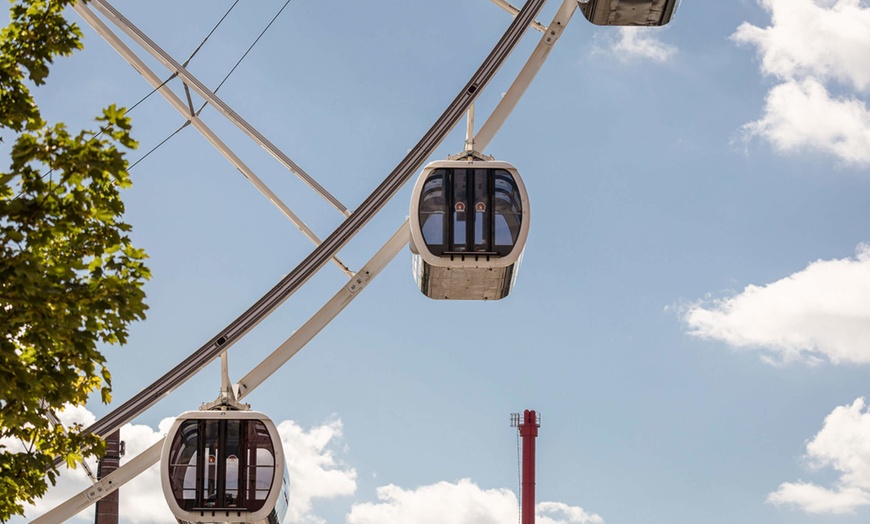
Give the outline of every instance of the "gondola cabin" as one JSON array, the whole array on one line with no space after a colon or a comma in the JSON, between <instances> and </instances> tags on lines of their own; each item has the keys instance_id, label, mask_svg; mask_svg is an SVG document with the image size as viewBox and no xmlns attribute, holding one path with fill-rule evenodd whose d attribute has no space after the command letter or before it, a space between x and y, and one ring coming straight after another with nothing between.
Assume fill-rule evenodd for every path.
<instances>
[{"instance_id":1,"label":"gondola cabin","mask_svg":"<svg viewBox=\"0 0 870 524\"><path fill-rule=\"evenodd\" d=\"M580 9L589 21L596 25L607 26L663 26L671 20L678 8L680 0L590 0L580 1Z\"/></svg>"},{"instance_id":2,"label":"gondola cabin","mask_svg":"<svg viewBox=\"0 0 870 524\"><path fill-rule=\"evenodd\" d=\"M167 503L179 523L247 523L280 524L285 516L289 500L286 470L282 445L274 423L262 413L251 411L189 411L177 417L166 438L161 455L161 483Z\"/></svg>"},{"instance_id":3,"label":"gondola cabin","mask_svg":"<svg viewBox=\"0 0 870 524\"><path fill-rule=\"evenodd\" d=\"M527 192L516 168L507 162L476 160L449 160L432 162L424 168L414 188L410 208L411 250L413 254L413 273L419 288L425 295L434 299L497 300L509 295L517 276L529 228L529 205Z\"/></svg>"}]
</instances>

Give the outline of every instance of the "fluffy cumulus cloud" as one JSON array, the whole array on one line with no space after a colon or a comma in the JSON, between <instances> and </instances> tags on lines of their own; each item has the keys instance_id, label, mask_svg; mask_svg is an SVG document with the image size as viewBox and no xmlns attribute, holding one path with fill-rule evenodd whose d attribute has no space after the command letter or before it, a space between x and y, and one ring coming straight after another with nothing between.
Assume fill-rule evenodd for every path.
<instances>
[{"instance_id":1,"label":"fluffy cumulus cloud","mask_svg":"<svg viewBox=\"0 0 870 524\"><path fill-rule=\"evenodd\" d=\"M865 100L870 87L870 4L865 0L758 0L771 16L771 25L763 28L744 22L731 37L735 42L755 47L759 55L762 72L777 79L779 83L768 93L762 118L744 126L749 135L765 138L781 151L816 150L833 155L845 163L858 166L870 165L870 115Z\"/></svg>"},{"instance_id":2,"label":"fluffy cumulus cloud","mask_svg":"<svg viewBox=\"0 0 870 524\"><path fill-rule=\"evenodd\" d=\"M630 27L620 27L613 31L609 31L600 35L594 49L595 53L611 55L621 62L626 63L638 60L643 60L659 62L664 62L671 58L676 51L674 47L659 40L660 28Z\"/></svg>"},{"instance_id":3,"label":"fluffy cumulus cloud","mask_svg":"<svg viewBox=\"0 0 870 524\"><path fill-rule=\"evenodd\" d=\"M517 497L512 491L505 489L482 489L468 479L463 479L455 483L442 482L413 489L406 489L393 485L381 486L377 491L378 502L354 504L347 518L348 524L498 524L517 521L519 511ZM541 502L536 507L536 520L542 524L603 524L603 519L598 515L588 513L581 508L554 502Z\"/></svg>"},{"instance_id":4,"label":"fluffy cumulus cloud","mask_svg":"<svg viewBox=\"0 0 870 524\"><path fill-rule=\"evenodd\" d=\"M515 521L517 514L517 500L513 492L505 489L483 490L466 478L456 483L441 482L431 485L409 490L393 485L382 486L377 489L378 502L354 504L347 518L348 524L439 524L447 522L454 524L498 524Z\"/></svg>"},{"instance_id":5,"label":"fluffy cumulus cloud","mask_svg":"<svg viewBox=\"0 0 870 524\"><path fill-rule=\"evenodd\" d=\"M141 474L121 488L122 495L119 500L119 512L127 517L126 521L136 524L156 522L169 522L174 520L165 503L160 486L159 470L156 465ZM56 485L50 488L46 496L39 500L36 505L25 506L25 516L28 521L59 505L88 487L92 484L84 467L79 466L75 469L63 470ZM162 420L157 431L145 425L126 424L122 429L122 438L126 444L125 460L137 455L161 439L174 419L169 418ZM95 421L95 416L83 407L68 408L57 415L65 427L77 423L87 426ZM94 521L94 508L90 507L76 515L73 520L90 522ZM91 471L97 473L96 462L92 461L87 464ZM136 493L136 496L123 497L123 492ZM12 519L13 524L26 519Z\"/></svg>"},{"instance_id":6,"label":"fluffy cumulus cloud","mask_svg":"<svg viewBox=\"0 0 870 524\"><path fill-rule=\"evenodd\" d=\"M284 421L277 426L281 437L291 480L290 499L287 522L314 523L324 522L312 513L312 499L331 499L342 496L352 495L356 489L356 471L339 462L330 447L342 437L342 424L340 420L334 420L307 431L293 421Z\"/></svg>"},{"instance_id":7,"label":"fluffy cumulus cloud","mask_svg":"<svg viewBox=\"0 0 870 524\"><path fill-rule=\"evenodd\" d=\"M13 524L26 522L41 514L48 508L56 506L74 494L82 490L89 482L87 474L82 466L74 470L63 471L56 486L50 488L46 496L35 505L25 505L25 513L27 520L20 518L14 518L9 521ZM95 416L85 409L78 407L72 407L58 414L60 421L67 427L77 423L86 426L95 421ZM25 450L24 446L17 440L9 438L2 438L0 444L9 452L17 453ZM93 520L93 510L81 513L80 518ZM96 464L92 460L86 465L96 472Z\"/></svg>"},{"instance_id":8,"label":"fluffy cumulus cloud","mask_svg":"<svg viewBox=\"0 0 870 524\"><path fill-rule=\"evenodd\" d=\"M675 48L659 40L658 36L660 29L636 27L621 27L618 31L618 39L613 46L613 52L618 59L624 62L636 59L643 59L661 62L665 62L676 52Z\"/></svg>"},{"instance_id":9,"label":"fluffy cumulus cloud","mask_svg":"<svg viewBox=\"0 0 870 524\"><path fill-rule=\"evenodd\" d=\"M835 363L870 363L870 245L860 245L854 258L815 261L797 273L763 286L750 285L733 297L694 303L683 310L683 318L691 335L702 338L722 341L734 347L760 350L766 359L772 362L795 362L818 363L824 361Z\"/></svg>"},{"instance_id":10,"label":"fluffy cumulus cloud","mask_svg":"<svg viewBox=\"0 0 870 524\"><path fill-rule=\"evenodd\" d=\"M556 502L542 502L537 504L536 509L536 522L542 524L604 524L604 520L597 514L586 512L583 508Z\"/></svg>"},{"instance_id":11,"label":"fluffy cumulus cloud","mask_svg":"<svg viewBox=\"0 0 870 524\"><path fill-rule=\"evenodd\" d=\"M290 494L291 501L286 522L305 523L322 522L311 514L311 500L353 494L356 487L356 472L336 461L332 448L341 437L341 420L334 420L307 430L291 421L283 421L278 426L286 456L289 474L291 479ZM121 522L135 524L165 523L175 521L164 499L159 476L159 465L156 464L122 487L119 502L119 512L123 517ZM91 482L82 467L63 471L58 482L36 505L25 507L26 519L12 519L11 524L24 523L57 506L90 486ZM126 454L122 464L164 438L174 419L168 418L160 422L157 431L145 425L128 424L121 428L122 439L126 442ZM77 421L86 426L94 422L94 416L84 408L74 408L61 413L59 417L66 426ZM94 522L94 511L93 507L76 515L74 520ZM92 470L96 471L95 464L90 464ZM136 496L124 496L126 492Z\"/></svg>"},{"instance_id":12,"label":"fluffy cumulus cloud","mask_svg":"<svg viewBox=\"0 0 870 524\"><path fill-rule=\"evenodd\" d=\"M787 482L780 485L778 490L770 494L767 499L769 503L797 508L808 513L819 514L842 514L855 512L858 508L870 506L870 412L863 398L858 398L850 405L838 407L826 417L822 428L806 446L805 460L811 470L832 468L839 476L832 486L826 487L807 482Z\"/></svg>"}]
</instances>

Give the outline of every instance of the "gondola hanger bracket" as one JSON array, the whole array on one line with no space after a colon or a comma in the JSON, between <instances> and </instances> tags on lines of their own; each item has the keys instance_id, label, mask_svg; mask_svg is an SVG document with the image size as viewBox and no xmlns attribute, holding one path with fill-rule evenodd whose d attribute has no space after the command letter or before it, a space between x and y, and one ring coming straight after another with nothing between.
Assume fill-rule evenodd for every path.
<instances>
[{"instance_id":1,"label":"gondola hanger bracket","mask_svg":"<svg viewBox=\"0 0 870 524\"><path fill-rule=\"evenodd\" d=\"M351 280L345 287L350 293L355 294L362 290L372 279L371 275L369 271L362 271L355 276Z\"/></svg>"},{"instance_id":2,"label":"gondola hanger bracket","mask_svg":"<svg viewBox=\"0 0 870 524\"><path fill-rule=\"evenodd\" d=\"M476 160L481 161L493 161L496 159L492 156L488 155L472 150L468 150L457 154L453 155L447 157L447 159L452 161L461 160L466 160L472 162Z\"/></svg>"}]
</instances>

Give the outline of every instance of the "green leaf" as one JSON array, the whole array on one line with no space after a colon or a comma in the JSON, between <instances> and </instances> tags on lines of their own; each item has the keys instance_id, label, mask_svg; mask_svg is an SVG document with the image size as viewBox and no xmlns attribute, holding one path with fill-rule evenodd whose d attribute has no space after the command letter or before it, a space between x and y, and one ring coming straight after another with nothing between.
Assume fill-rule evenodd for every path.
<instances>
[{"instance_id":1,"label":"green leaf","mask_svg":"<svg viewBox=\"0 0 870 524\"><path fill-rule=\"evenodd\" d=\"M121 220L125 208L119 191L131 185L124 150L137 147L125 109L110 104L96 119L102 135L90 130L72 132L62 123L50 125L43 120L30 89L47 81L53 60L82 48L80 30L62 16L72 0L12 0L8 26L0 30L0 125L9 144L9 171L0 175L0 294L0 374L0 438L27 443L23 453L0 445L0 522L22 513L24 504L39 499L56 480L55 456L72 468L83 458L103 454L105 447L100 437L83 433L81 425L65 431L50 424L48 414L70 405L82 405L97 391L104 402L111 400L111 375L99 350L102 344L125 343L130 322L145 318L144 283L150 276L144 251L133 246L126 234L132 227Z\"/></svg>"}]
</instances>

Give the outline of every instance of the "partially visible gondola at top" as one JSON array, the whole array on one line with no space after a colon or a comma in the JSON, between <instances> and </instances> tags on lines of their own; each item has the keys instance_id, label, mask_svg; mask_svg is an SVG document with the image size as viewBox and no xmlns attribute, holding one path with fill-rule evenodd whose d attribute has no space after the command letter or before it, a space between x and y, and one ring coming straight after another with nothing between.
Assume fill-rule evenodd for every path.
<instances>
[{"instance_id":1,"label":"partially visible gondola at top","mask_svg":"<svg viewBox=\"0 0 870 524\"><path fill-rule=\"evenodd\" d=\"M589 0L585 1L581 0L579 5L581 10L587 19L594 24L604 26L662 26L671 21L679 6L681 0Z\"/></svg>"},{"instance_id":2,"label":"partially visible gondola at top","mask_svg":"<svg viewBox=\"0 0 870 524\"><path fill-rule=\"evenodd\" d=\"M165 439L161 457L161 481L164 494L171 511L180 524L199 523L232 523L279 524L283 521L289 502L287 473L282 445L275 425L265 414L254 411L186 411L176 419Z\"/></svg>"},{"instance_id":3,"label":"partially visible gondola at top","mask_svg":"<svg viewBox=\"0 0 870 524\"><path fill-rule=\"evenodd\" d=\"M515 283L529 229L529 204L527 191L517 169L509 163L475 157L471 159L435 161L424 168L413 190L410 211L411 246L414 276L420 290L427 296L434 299L497 300L509 295Z\"/></svg>"}]
</instances>

